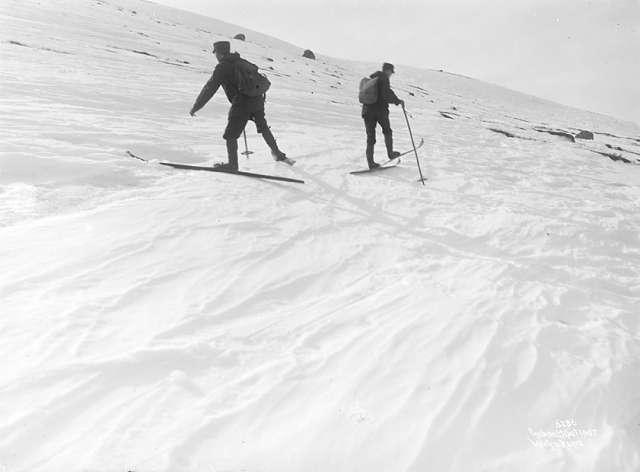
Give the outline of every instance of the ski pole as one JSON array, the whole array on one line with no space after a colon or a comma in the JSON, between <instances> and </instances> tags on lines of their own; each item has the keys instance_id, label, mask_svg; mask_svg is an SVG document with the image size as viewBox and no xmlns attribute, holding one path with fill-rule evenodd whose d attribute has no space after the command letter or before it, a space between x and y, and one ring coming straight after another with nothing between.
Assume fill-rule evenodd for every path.
<instances>
[{"instance_id":1,"label":"ski pole","mask_svg":"<svg viewBox=\"0 0 640 472\"><path fill-rule=\"evenodd\" d=\"M421 182L425 185L424 180L424 178L422 174L420 163L417 151L412 132L408 118L406 110L403 103L402 107L405 118L410 136L415 154Z\"/></svg>"},{"instance_id":2,"label":"ski pole","mask_svg":"<svg viewBox=\"0 0 640 472\"><path fill-rule=\"evenodd\" d=\"M248 157L249 155L253 153L253 152L248 150L248 146L247 141L246 132L247 131L243 130L243 134L245 147L245 151L242 154Z\"/></svg>"}]
</instances>

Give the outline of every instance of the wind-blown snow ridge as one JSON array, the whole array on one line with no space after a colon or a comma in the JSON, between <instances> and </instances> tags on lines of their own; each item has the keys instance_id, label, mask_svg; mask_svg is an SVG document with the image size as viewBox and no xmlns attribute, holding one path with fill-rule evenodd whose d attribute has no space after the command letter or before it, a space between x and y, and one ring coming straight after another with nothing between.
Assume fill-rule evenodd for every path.
<instances>
[{"instance_id":1,"label":"wind-blown snow ridge","mask_svg":"<svg viewBox=\"0 0 640 472\"><path fill-rule=\"evenodd\" d=\"M317 61L303 59L301 48L221 22L134 0L81 2L66 0L59 2L2 2L2 149L0 153L0 359L0 470L15 471L327 471L630 471L640 468L639 346L640 258L640 130L633 124L569 108L456 75L399 67L392 84L407 101L414 132L427 143L420 152L428 186L420 186L412 157L383 175L351 176L348 172L363 166L364 132L355 98L358 79L376 66L319 57ZM242 169L304 178L306 186L169 170L126 157L126 149L149 158L204 164L223 157L227 101L217 96L194 120L187 112L213 66L210 43L245 32L248 41L233 41L233 48L261 66L273 82L266 113L281 147L299 162L292 168L275 163L250 125L247 136L254 155L241 161ZM399 110L391 114L398 149L409 149L409 139ZM544 434L565 436L565 443L545 441ZM593 141L575 138L582 129L593 133Z\"/></svg>"}]
</instances>

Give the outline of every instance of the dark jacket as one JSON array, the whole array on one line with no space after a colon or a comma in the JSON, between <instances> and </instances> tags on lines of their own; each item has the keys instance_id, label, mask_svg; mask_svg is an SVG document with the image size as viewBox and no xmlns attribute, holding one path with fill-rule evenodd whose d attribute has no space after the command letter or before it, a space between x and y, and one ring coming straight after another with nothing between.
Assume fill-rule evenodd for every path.
<instances>
[{"instance_id":1,"label":"dark jacket","mask_svg":"<svg viewBox=\"0 0 640 472\"><path fill-rule=\"evenodd\" d=\"M231 53L221 59L215 68L211 77L205 85L196 100L191 111L194 113L201 109L213 96L221 85L230 103L233 103L235 99L239 97L239 93L236 83L234 63L241 58L238 53Z\"/></svg>"},{"instance_id":2,"label":"dark jacket","mask_svg":"<svg viewBox=\"0 0 640 472\"><path fill-rule=\"evenodd\" d=\"M370 78L378 78L377 87L378 85L378 100L375 104L363 105L363 114L369 111L373 112L376 111L388 111L389 102L398 106L401 102L392 89L391 90L389 77L383 71L378 71L370 75Z\"/></svg>"}]
</instances>

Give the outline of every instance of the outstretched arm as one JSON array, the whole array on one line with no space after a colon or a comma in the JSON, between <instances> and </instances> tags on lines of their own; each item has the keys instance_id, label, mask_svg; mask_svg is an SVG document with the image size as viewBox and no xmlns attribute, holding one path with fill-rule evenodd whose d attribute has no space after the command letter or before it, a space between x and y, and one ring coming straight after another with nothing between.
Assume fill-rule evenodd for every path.
<instances>
[{"instance_id":1,"label":"outstretched arm","mask_svg":"<svg viewBox=\"0 0 640 472\"><path fill-rule=\"evenodd\" d=\"M220 72L217 66L211 77L205 85L201 91L194 104L189 114L192 116L198 111L206 105L206 104L213 96L217 91L221 84L220 76Z\"/></svg>"},{"instance_id":2,"label":"outstretched arm","mask_svg":"<svg viewBox=\"0 0 640 472\"><path fill-rule=\"evenodd\" d=\"M380 85L380 92L383 98L386 103L391 103L397 105L404 104L404 101L398 98L394 91L391 89L390 82L386 75L382 75L379 81Z\"/></svg>"},{"instance_id":3,"label":"outstretched arm","mask_svg":"<svg viewBox=\"0 0 640 472\"><path fill-rule=\"evenodd\" d=\"M403 101L399 99L395 93L391 88L389 82L386 83L385 92L385 100L389 103L396 104L394 105L399 105L403 103Z\"/></svg>"}]
</instances>

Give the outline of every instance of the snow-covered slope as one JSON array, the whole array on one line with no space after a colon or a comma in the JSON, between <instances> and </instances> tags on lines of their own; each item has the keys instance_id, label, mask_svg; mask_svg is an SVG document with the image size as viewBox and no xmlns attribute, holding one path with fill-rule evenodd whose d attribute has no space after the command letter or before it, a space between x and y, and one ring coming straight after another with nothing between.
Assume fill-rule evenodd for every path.
<instances>
[{"instance_id":1,"label":"snow-covered slope","mask_svg":"<svg viewBox=\"0 0 640 472\"><path fill-rule=\"evenodd\" d=\"M378 66L320 58L316 61L301 58L301 48L224 23L135 0L62 1L2 1L0 205L0 471L631 471L640 469L640 165L640 129L634 124L568 108L460 76L399 66L392 85L406 99L415 134L427 142L420 152L427 185L418 184L414 158L383 174L354 177L347 172L364 166L364 134L355 95L358 79ZM273 82L266 113L281 147L299 162L293 169L274 162L250 125L248 137L255 154L241 161L242 169L303 178L305 186L206 173L173 171L125 157L125 149L152 158L205 164L224 157L223 131L228 104L220 94L194 119L187 112L214 65L210 44L239 32L247 33L247 42L233 41L233 48L263 67ZM399 149L409 149L409 138L401 111L394 107L391 117ZM594 140L574 139L580 129L594 132Z\"/></svg>"}]
</instances>

